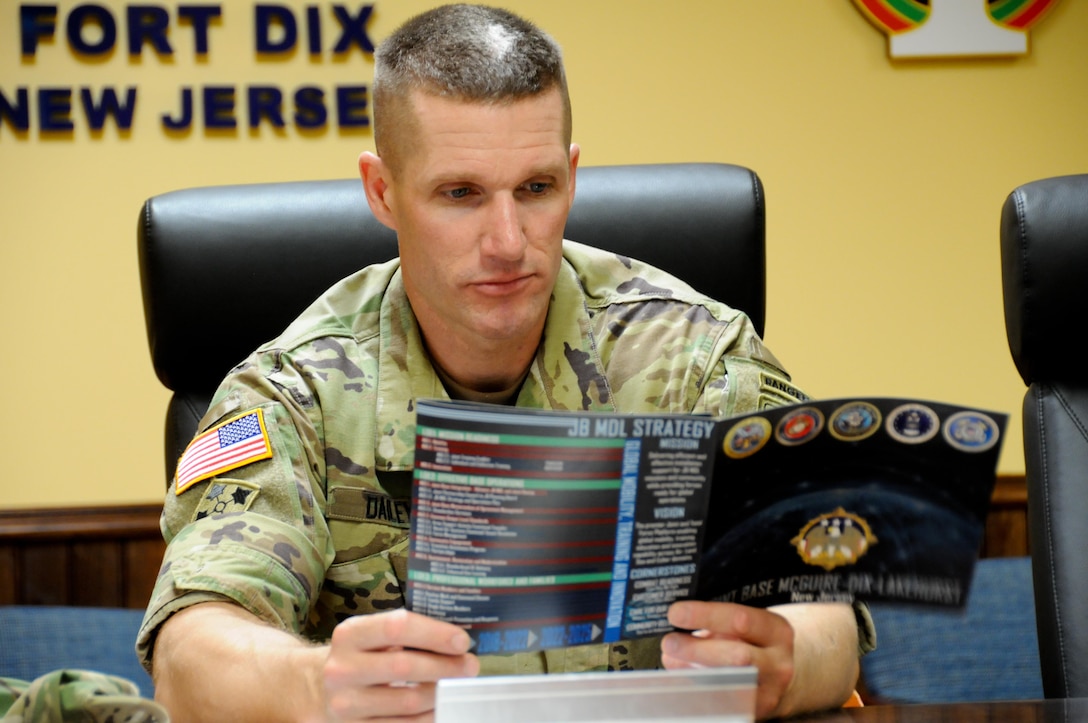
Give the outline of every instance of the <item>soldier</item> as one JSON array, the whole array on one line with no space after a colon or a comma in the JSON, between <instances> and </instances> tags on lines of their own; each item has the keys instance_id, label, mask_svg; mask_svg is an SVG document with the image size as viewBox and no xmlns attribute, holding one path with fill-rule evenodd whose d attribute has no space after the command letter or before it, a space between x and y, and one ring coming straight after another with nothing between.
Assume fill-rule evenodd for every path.
<instances>
[{"instance_id":1,"label":"soldier","mask_svg":"<svg viewBox=\"0 0 1088 723\"><path fill-rule=\"evenodd\" d=\"M414 399L447 397L539 408L733 414L802 397L742 313L703 296L663 272L561 238L574 195L579 148L571 142L571 110L559 48L545 33L506 11L458 4L429 11L402 26L378 48L373 89L376 154L362 153L358 167L374 215L398 234L399 259L365 269L334 286L283 333L233 370L217 392L197 437L182 457L163 512L168 551L137 645L155 678L157 695L177 720L360 720L372 718L431 720L437 679L478 674L751 664L759 668L758 715L762 717L840 705L850 695L858 674L858 651L868 640L849 605L793 605L765 611L726 603L684 602L671 606L670 623L698 633L479 659L469 652L469 637L458 627L403 610L408 532L403 500L409 498L414 444ZM231 441L231 458L206 442L213 436Z\"/></svg>"}]
</instances>

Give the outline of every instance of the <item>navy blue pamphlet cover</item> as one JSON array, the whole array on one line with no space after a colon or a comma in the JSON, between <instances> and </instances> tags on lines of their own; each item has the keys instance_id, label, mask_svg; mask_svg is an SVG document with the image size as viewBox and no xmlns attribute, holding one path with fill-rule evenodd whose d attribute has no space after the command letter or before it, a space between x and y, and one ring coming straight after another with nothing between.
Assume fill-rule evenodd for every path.
<instances>
[{"instance_id":1,"label":"navy blue pamphlet cover","mask_svg":"<svg viewBox=\"0 0 1088 723\"><path fill-rule=\"evenodd\" d=\"M462 625L471 633L479 654L504 653L656 635L672 629L664 618L669 603L686 598L727 600L758 606L804 601L886 601L962 607L978 554L1007 416L941 403L887 397L812 401L727 419L687 415L641 415L546 411L432 400L419 402L407 596L410 609Z\"/></svg>"}]
</instances>

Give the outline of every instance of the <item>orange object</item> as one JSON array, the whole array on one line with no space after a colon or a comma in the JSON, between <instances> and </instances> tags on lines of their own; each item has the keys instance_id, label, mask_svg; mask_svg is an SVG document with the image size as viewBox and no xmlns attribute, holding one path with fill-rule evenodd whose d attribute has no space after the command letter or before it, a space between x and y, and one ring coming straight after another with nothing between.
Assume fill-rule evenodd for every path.
<instances>
[{"instance_id":1,"label":"orange object","mask_svg":"<svg viewBox=\"0 0 1088 723\"><path fill-rule=\"evenodd\" d=\"M864 704L859 693L855 689L848 700L841 706L845 708L860 707L864 707Z\"/></svg>"}]
</instances>

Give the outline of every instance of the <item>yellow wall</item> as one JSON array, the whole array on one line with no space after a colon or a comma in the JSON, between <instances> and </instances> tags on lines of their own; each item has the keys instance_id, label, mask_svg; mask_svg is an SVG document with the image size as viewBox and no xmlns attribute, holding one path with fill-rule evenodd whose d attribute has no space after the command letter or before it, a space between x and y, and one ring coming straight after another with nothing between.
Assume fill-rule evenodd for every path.
<instances>
[{"instance_id":1,"label":"yellow wall","mask_svg":"<svg viewBox=\"0 0 1088 723\"><path fill-rule=\"evenodd\" d=\"M1000 204L1015 185L1041 177L1088 171L1088 2L1064 0L1032 31L1030 56L1015 59L891 62L884 38L848 0L548 0L509 0L508 6L549 28L566 50L583 164L720 160L747 165L762 175L768 194L769 294L768 343L812 395L916 395L1010 412L1014 420L1001 462L1001 472L1023 472L1019 411L1024 388L1009 358L1003 325L997 233ZM43 138L35 128L21 137L0 125L0 340L0 400L0 507L154 502L163 491L161 437L167 394L153 375L146 346L136 265L135 227L139 206L148 195L193 185L353 176L358 152L371 147L371 135L336 130L306 135L295 129L166 135L158 114L174 110L180 85L273 83L291 92L296 86L366 83L372 75L371 59L356 51L345 60L299 53L287 60L259 63L254 58L250 3L230 1L212 34L210 54L194 58L191 30L177 27L173 59L147 52L133 61L123 49L94 63L74 55L63 38L65 17L78 2L59 2L58 35L28 62L19 56L17 3L0 3L0 88L11 98L17 87L135 85L140 95L132 131L121 134L112 123L92 137L77 106L69 137ZM368 29L375 40L430 1L378 0ZM124 43L123 2L102 2L116 12ZM317 3L331 24L330 3Z\"/></svg>"}]
</instances>

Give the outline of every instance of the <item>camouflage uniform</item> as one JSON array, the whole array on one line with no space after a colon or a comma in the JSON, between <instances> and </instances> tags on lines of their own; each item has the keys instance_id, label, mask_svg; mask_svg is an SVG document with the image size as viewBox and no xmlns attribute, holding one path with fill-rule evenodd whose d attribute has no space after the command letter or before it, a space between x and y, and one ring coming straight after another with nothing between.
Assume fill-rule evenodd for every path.
<instances>
[{"instance_id":1,"label":"camouflage uniform","mask_svg":"<svg viewBox=\"0 0 1088 723\"><path fill-rule=\"evenodd\" d=\"M106 723L125 721L132 723L169 723L169 716L163 707L152 700L141 698L136 684L124 678L88 670L66 669L51 672L31 681L0 678L0 720L4 723L59 723L73 721L92 723Z\"/></svg>"},{"instance_id":2,"label":"camouflage uniform","mask_svg":"<svg viewBox=\"0 0 1088 723\"><path fill-rule=\"evenodd\" d=\"M328 640L336 623L350 616L403 606L417 398L449 398L430 364L402 284L398 260L362 270L340 282L302 314L278 339L262 347L227 376L201 423L201 431L256 408L263 412L272 456L197 482L180 494L168 493L161 524L168 549L140 634L137 649L148 669L155 631L170 614L197 602L228 599L276 626L318 641ZM803 398L742 313L705 297L658 269L567 241L541 345L515 401L519 407L731 415ZM607 645L594 645L482 659L483 670L489 673L645 668L659 666L659 640L652 639Z\"/></svg>"}]
</instances>

